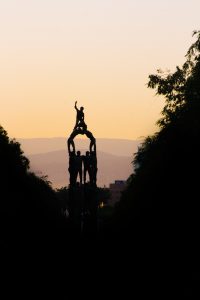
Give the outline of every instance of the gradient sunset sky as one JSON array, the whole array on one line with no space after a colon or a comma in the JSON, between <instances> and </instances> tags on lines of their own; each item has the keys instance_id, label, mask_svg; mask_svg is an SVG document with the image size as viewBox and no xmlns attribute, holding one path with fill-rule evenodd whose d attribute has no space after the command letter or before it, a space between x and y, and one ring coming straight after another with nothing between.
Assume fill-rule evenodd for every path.
<instances>
[{"instance_id":1,"label":"gradient sunset sky","mask_svg":"<svg viewBox=\"0 0 200 300\"><path fill-rule=\"evenodd\" d=\"M22 138L68 136L71 132L75 123L74 101L78 100L78 106L85 106L85 120L89 128L97 138L116 138L137 139L153 133L157 130L155 123L159 118L163 103L162 97L156 97L154 91L147 89L148 75L156 72L157 68L174 70L177 65L181 65L185 60L185 55L189 47L195 40L192 36L192 31L200 29L200 0L59 0L0 0L0 119L0 123L7 131L10 137Z\"/></svg>"}]
</instances>

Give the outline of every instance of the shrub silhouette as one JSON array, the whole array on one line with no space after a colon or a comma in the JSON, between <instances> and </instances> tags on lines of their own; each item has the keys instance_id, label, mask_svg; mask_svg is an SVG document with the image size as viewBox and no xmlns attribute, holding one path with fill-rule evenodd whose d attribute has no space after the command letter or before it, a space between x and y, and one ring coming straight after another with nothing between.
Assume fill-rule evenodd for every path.
<instances>
[{"instance_id":1,"label":"shrub silhouette","mask_svg":"<svg viewBox=\"0 0 200 300\"><path fill-rule=\"evenodd\" d=\"M58 238L65 226L65 222L61 214L60 208L54 192L46 177L39 178L33 173L29 171L29 161L24 155L19 143L15 140L10 140L5 130L0 126L0 166L1 170L0 174L0 211L1 243L4 247L16 249L21 247L25 244L32 246L30 247L46 246L50 243L53 245Z\"/></svg>"}]
</instances>

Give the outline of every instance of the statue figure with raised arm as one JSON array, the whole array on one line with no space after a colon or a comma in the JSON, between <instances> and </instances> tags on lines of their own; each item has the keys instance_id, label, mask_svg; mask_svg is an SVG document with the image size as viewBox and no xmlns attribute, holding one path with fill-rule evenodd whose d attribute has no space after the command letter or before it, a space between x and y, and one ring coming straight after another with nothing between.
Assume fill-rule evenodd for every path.
<instances>
[{"instance_id":1,"label":"statue figure with raised arm","mask_svg":"<svg viewBox=\"0 0 200 300\"><path fill-rule=\"evenodd\" d=\"M75 103L74 109L75 108L77 113L76 118L76 123L74 129L75 130L81 128L82 128L83 131L87 130L87 125L85 124L84 117L84 107L80 107L80 109L77 108L77 100Z\"/></svg>"}]
</instances>

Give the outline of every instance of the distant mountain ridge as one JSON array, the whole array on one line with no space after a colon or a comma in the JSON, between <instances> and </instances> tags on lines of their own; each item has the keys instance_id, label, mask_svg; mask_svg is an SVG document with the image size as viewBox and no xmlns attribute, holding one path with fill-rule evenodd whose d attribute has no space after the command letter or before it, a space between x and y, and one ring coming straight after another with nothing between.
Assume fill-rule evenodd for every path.
<instances>
[{"instance_id":1,"label":"distant mountain ridge","mask_svg":"<svg viewBox=\"0 0 200 300\"><path fill-rule=\"evenodd\" d=\"M51 181L54 188L58 188L69 184L68 161L68 157L65 150L57 151L39 154L31 155L27 157L30 159L30 165L32 171L39 175L48 175L48 179ZM97 182L98 186L108 186L112 182L117 179L123 180L127 179L132 172L131 157L127 157L117 156L110 154L97 151L98 163L98 171ZM81 150L81 153L85 153L85 151Z\"/></svg>"},{"instance_id":2,"label":"distant mountain ridge","mask_svg":"<svg viewBox=\"0 0 200 300\"><path fill-rule=\"evenodd\" d=\"M67 186L69 184L68 163L68 158L66 138L46 138L37 139L19 139L17 140L21 145L23 151L30 161L30 166L32 171L39 175L47 175L50 182L51 181L54 188L59 188L63 186ZM109 186L109 184L115 180L126 180L133 171L133 167L131 163L133 159L133 153L137 152L138 145L140 144L140 141L123 140L113 139L97 139L97 148L98 170L97 182L98 186ZM77 150L80 150L82 154L84 154L89 145L89 141L85 139L76 139L75 141Z\"/></svg>"},{"instance_id":3,"label":"distant mountain ridge","mask_svg":"<svg viewBox=\"0 0 200 300\"><path fill-rule=\"evenodd\" d=\"M23 151L27 154L33 154L50 152L54 151L67 149L67 137L57 137L53 138L44 138L16 139L21 144ZM129 156L133 155L133 153L137 151L138 146L141 142L141 140L114 139L96 138L97 149L100 151L116 155L123 156ZM77 148L88 149L89 143L89 139L80 139L76 138L75 141Z\"/></svg>"}]
</instances>

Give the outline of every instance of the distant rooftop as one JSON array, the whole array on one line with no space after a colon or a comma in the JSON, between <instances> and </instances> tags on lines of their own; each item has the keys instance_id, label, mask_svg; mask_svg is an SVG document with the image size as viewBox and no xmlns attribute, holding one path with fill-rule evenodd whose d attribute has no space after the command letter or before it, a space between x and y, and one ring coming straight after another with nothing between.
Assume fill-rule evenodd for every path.
<instances>
[{"instance_id":1,"label":"distant rooftop","mask_svg":"<svg viewBox=\"0 0 200 300\"><path fill-rule=\"evenodd\" d=\"M126 180L115 180L114 184L122 184L126 183Z\"/></svg>"}]
</instances>

